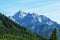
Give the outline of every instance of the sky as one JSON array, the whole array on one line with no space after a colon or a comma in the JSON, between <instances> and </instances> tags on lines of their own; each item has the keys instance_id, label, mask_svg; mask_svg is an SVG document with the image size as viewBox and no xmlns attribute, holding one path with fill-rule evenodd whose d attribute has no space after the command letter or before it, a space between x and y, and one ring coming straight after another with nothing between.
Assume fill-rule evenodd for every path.
<instances>
[{"instance_id":1,"label":"sky","mask_svg":"<svg viewBox=\"0 0 60 40\"><path fill-rule=\"evenodd\" d=\"M17 11L21 10L25 12L27 12L34 13L32 12L39 14L40 15L44 15L54 21L55 21L60 24L60 0L0 0L0 12L4 14L5 15L9 16L14 15Z\"/></svg>"}]
</instances>

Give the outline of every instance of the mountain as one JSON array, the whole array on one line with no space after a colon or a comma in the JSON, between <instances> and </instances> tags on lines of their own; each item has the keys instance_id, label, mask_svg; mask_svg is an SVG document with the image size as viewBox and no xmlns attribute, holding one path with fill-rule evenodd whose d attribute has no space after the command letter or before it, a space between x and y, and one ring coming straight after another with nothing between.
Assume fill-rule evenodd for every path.
<instances>
[{"instance_id":1,"label":"mountain","mask_svg":"<svg viewBox=\"0 0 60 40\"><path fill-rule=\"evenodd\" d=\"M0 40L47 40L43 37L38 35L37 34L30 31L24 27L20 25L19 25L4 15L0 13Z\"/></svg>"},{"instance_id":2,"label":"mountain","mask_svg":"<svg viewBox=\"0 0 60 40\"><path fill-rule=\"evenodd\" d=\"M50 35L54 29L55 28L60 29L60 24L58 24L58 23L53 21L47 17L43 15L39 15L35 13L27 13L19 10L16 14L11 17L15 20L15 23L16 21L19 25L20 24L24 26L30 30L38 34L43 36L50 37Z\"/></svg>"}]
</instances>

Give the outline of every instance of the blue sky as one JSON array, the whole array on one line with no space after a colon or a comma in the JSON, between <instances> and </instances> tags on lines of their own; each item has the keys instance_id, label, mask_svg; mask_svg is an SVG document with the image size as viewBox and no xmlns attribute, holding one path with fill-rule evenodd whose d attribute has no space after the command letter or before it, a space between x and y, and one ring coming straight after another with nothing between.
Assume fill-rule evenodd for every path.
<instances>
[{"instance_id":1,"label":"blue sky","mask_svg":"<svg viewBox=\"0 0 60 40\"><path fill-rule=\"evenodd\" d=\"M28 12L32 12L30 13L34 12L40 15L44 15L57 22L60 24L60 0L0 0L0 12L1 12L8 16L11 15L15 14L17 11L21 9L23 11Z\"/></svg>"}]
</instances>

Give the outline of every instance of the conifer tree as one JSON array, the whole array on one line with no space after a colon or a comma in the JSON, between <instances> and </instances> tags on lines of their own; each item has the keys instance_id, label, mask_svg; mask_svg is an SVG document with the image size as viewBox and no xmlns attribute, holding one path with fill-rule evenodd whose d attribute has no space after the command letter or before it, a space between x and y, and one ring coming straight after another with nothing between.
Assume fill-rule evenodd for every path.
<instances>
[{"instance_id":1,"label":"conifer tree","mask_svg":"<svg viewBox=\"0 0 60 40\"><path fill-rule=\"evenodd\" d=\"M50 40L58 40L57 33L57 29L55 28L51 35Z\"/></svg>"}]
</instances>

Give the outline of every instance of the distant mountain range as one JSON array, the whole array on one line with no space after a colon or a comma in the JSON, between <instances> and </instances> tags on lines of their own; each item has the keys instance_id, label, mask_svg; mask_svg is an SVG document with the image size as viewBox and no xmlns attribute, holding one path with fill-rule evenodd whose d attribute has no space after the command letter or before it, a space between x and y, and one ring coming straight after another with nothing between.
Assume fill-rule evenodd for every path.
<instances>
[{"instance_id":1,"label":"distant mountain range","mask_svg":"<svg viewBox=\"0 0 60 40\"><path fill-rule=\"evenodd\" d=\"M55 28L57 28L59 31L60 27L60 23L59 25L58 23L53 21L47 17L43 15L39 15L35 13L27 13L19 10L16 14L15 12L15 16L14 14L11 18L16 22L19 24L23 25L24 26L30 30L38 34L43 36L50 37L50 35L54 29Z\"/></svg>"}]
</instances>

